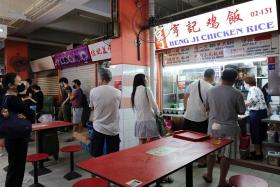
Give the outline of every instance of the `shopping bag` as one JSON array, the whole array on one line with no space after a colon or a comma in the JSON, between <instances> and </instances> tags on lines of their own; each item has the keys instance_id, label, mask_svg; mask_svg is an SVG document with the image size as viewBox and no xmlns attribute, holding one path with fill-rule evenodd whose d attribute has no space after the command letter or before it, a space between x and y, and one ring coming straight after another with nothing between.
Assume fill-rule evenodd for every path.
<instances>
[{"instance_id":1,"label":"shopping bag","mask_svg":"<svg viewBox=\"0 0 280 187\"><path fill-rule=\"evenodd\" d=\"M160 136L162 136L162 137L166 135L167 133L167 128L166 130L164 119L162 115L160 114L156 114L155 116L156 122Z\"/></svg>"}]
</instances>

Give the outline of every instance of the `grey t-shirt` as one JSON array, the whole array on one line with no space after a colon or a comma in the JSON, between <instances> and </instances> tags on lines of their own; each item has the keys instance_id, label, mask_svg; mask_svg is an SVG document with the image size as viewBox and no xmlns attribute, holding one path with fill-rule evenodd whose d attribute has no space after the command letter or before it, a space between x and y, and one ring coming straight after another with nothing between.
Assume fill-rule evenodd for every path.
<instances>
[{"instance_id":1,"label":"grey t-shirt","mask_svg":"<svg viewBox=\"0 0 280 187\"><path fill-rule=\"evenodd\" d=\"M205 105L206 103L206 108L209 112L209 127L210 125L211 127L214 122L222 125L232 125L237 126L238 120L238 114L244 114L246 110L245 104L242 93L236 89L231 86L224 85L220 85L212 88L207 92Z\"/></svg>"}]
</instances>

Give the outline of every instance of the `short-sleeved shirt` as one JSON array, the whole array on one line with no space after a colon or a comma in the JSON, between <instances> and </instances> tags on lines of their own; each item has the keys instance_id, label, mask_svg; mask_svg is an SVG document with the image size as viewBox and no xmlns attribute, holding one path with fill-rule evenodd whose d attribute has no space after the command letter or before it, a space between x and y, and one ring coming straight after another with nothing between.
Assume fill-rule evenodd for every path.
<instances>
[{"instance_id":1,"label":"short-sleeved shirt","mask_svg":"<svg viewBox=\"0 0 280 187\"><path fill-rule=\"evenodd\" d=\"M64 88L61 88L61 104L68 98L68 94L72 92L72 88L69 86L65 87L67 88L62 87ZM64 103L66 104L70 104L70 101L66 102L68 103Z\"/></svg>"},{"instance_id":2,"label":"short-sleeved shirt","mask_svg":"<svg viewBox=\"0 0 280 187\"><path fill-rule=\"evenodd\" d=\"M72 101L71 99L72 108L82 108L82 99L83 95L81 89L79 88L80 89L75 89L72 93L73 97Z\"/></svg>"},{"instance_id":3,"label":"short-sleeved shirt","mask_svg":"<svg viewBox=\"0 0 280 187\"><path fill-rule=\"evenodd\" d=\"M206 97L206 108L209 112L209 124L210 128L211 126L214 122L219 124L226 125L230 125L237 126L238 122L238 114L244 114L246 110L245 104L242 93L236 89L231 86L224 85L220 85L212 88L207 92Z\"/></svg>"},{"instance_id":4,"label":"short-sleeved shirt","mask_svg":"<svg viewBox=\"0 0 280 187\"><path fill-rule=\"evenodd\" d=\"M251 105L247 108L250 110L262 110L267 109L267 107L263 92L262 93L261 89L256 86L252 86L254 87L250 87L249 90L247 98L247 101L250 101Z\"/></svg>"},{"instance_id":5,"label":"short-sleeved shirt","mask_svg":"<svg viewBox=\"0 0 280 187\"><path fill-rule=\"evenodd\" d=\"M186 111L184 115L184 118L195 122L199 122L206 121L208 118L204 103L206 99L206 94L208 90L212 87L212 85L204 80L200 80L200 81L196 81L191 84L190 83L189 89L185 92L189 94L189 96L187 104ZM200 99L199 92L199 86L198 88L199 83L200 82L200 87L202 100Z\"/></svg>"},{"instance_id":6,"label":"short-sleeved shirt","mask_svg":"<svg viewBox=\"0 0 280 187\"><path fill-rule=\"evenodd\" d=\"M103 85L96 88L93 88L90 92L90 104L89 104L91 108L94 108L92 122L93 120L93 128L98 132L106 135L113 136L119 134L119 122L120 118L119 114L119 110L121 102L121 91L111 86L107 85Z\"/></svg>"}]
</instances>

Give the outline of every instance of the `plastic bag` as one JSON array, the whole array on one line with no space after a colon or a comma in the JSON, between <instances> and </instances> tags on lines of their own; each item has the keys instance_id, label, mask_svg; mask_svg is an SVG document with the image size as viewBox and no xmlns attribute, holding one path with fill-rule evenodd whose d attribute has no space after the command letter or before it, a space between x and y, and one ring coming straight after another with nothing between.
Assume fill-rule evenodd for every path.
<instances>
[{"instance_id":1,"label":"plastic bag","mask_svg":"<svg viewBox=\"0 0 280 187\"><path fill-rule=\"evenodd\" d=\"M53 121L53 119L51 114L44 114L40 116L38 120L39 122L44 123L45 123Z\"/></svg>"}]
</instances>

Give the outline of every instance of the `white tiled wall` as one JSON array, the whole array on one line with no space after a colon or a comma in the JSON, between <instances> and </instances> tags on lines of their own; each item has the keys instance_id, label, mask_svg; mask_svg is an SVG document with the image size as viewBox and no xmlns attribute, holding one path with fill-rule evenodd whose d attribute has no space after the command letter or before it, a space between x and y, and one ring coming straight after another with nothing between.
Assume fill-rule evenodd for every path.
<instances>
[{"instance_id":1,"label":"white tiled wall","mask_svg":"<svg viewBox=\"0 0 280 187\"><path fill-rule=\"evenodd\" d=\"M120 131L121 145L121 149L132 147L138 144L138 140L134 135L134 130L135 120L134 111L130 108L123 108L121 109L120 110ZM133 76L137 74L138 73L143 73L147 75L148 75L149 71L149 68L144 66L121 64L123 65L114 65L110 67L113 77L116 76L122 76L122 80L124 83L124 79L128 76ZM123 85L122 88L122 97L125 98L130 98L132 90L132 85Z\"/></svg>"}]
</instances>

